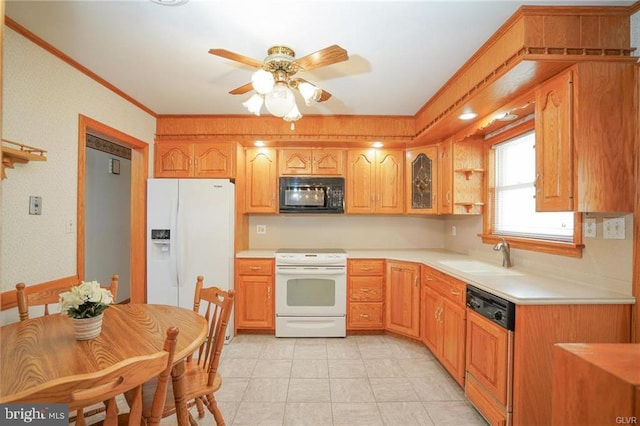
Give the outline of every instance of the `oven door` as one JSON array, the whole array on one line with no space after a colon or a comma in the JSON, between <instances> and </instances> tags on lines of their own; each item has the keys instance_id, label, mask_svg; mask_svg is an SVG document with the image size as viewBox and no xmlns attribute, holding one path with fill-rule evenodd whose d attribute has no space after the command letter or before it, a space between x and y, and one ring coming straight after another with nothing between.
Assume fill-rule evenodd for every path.
<instances>
[{"instance_id":1,"label":"oven door","mask_svg":"<svg viewBox=\"0 0 640 426\"><path fill-rule=\"evenodd\" d=\"M276 316L317 317L346 316L346 266L276 266Z\"/></svg>"}]
</instances>

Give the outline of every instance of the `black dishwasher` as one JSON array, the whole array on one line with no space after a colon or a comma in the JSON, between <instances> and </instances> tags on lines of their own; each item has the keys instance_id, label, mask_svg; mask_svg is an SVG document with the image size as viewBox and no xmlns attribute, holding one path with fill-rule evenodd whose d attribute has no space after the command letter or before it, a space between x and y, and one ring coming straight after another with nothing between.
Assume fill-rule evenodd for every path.
<instances>
[{"instance_id":1,"label":"black dishwasher","mask_svg":"<svg viewBox=\"0 0 640 426\"><path fill-rule=\"evenodd\" d=\"M515 328L515 304L471 285L467 285L467 307L493 322L508 330L513 331Z\"/></svg>"}]
</instances>

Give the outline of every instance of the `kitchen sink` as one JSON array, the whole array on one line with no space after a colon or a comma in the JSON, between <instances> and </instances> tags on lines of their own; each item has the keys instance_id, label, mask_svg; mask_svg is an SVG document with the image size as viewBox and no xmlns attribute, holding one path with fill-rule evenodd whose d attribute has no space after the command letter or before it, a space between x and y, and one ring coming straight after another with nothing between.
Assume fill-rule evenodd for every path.
<instances>
[{"instance_id":1,"label":"kitchen sink","mask_svg":"<svg viewBox=\"0 0 640 426\"><path fill-rule=\"evenodd\" d=\"M461 272L477 275L510 276L518 276L522 274L513 270L485 263L480 261L470 260L445 260L437 262L449 268L455 269Z\"/></svg>"}]
</instances>

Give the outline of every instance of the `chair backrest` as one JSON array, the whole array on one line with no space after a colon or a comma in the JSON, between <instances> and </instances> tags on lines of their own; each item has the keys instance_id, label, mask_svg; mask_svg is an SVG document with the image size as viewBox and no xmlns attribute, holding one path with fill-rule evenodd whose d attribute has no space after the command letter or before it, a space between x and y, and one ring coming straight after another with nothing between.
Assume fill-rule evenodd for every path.
<instances>
[{"instance_id":1,"label":"chair backrest","mask_svg":"<svg viewBox=\"0 0 640 426\"><path fill-rule=\"evenodd\" d=\"M134 400L128 415L128 425L141 425L142 417L142 384L151 379L157 377L157 384L151 410L151 417L147 420L147 424L158 425L163 411L171 372L179 329L171 326L167 331L163 350L149 355L132 358L120 362L100 371L61 378L32 388L22 393L14 395L7 399L0 398L0 402L5 403L15 402L34 403L64 403L69 404L69 411L80 410L85 407L101 402L108 401L104 425L117 424L118 414L114 397L127 391L133 391ZM79 414L76 420L77 425L86 424L83 416Z\"/></svg>"},{"instance_id":2,"label":"chair backrest","mask_svg":"<svg viewBox=\"0 0 640 426\"><path fill-rule=\"evenodd\" d=\"M23 282L16 285L16 295L20 322L29 319L29 308L35 306L44 306L44 315L49 315L49 305L54 305L59 303L59 294L70 290L71 285L67 284L63 284L55 286L50 286L40 290L35 290L32 288L27 288ZM109 286L102 286L111 292L115 301L117 296L119 276L115 273L111 278L111 282Z\"/></svg>"},{"instance_id":3,"label":"chair backrest","mask_svg":"<svg viewBox=\"0 0 640 426\"><path fill-rule=\"evenodd\" d=\"M194 301L194 311L199 313L204 312L203 315L209 325L208 337L198 351L198 358L197 363L202 369L208 373L208 387L213 384L219 363L229 319L233 304L235 294L233 290L225 291L216 287L203 288L204 284L204 279L201 275L197 277Z\"/></svg>"}]
</instances>

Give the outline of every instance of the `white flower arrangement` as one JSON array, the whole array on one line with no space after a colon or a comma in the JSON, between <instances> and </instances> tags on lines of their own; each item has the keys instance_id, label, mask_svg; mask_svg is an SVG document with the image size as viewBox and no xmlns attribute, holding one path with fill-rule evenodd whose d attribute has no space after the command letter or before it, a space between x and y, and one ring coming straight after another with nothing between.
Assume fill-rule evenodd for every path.
<instances>
[{"instance_id":1,"label":"white flower arrangement","mask_svg":"<svg viewBox=\"0 0 640 426\"><path fill-rule=\"evenodd\" d=\"M61 311L70 317L78 319L96 317L103 313L113 301L113 297L110 291L101 287L97 281L85 282L83 281L80 285L71 287L70 291L61 293L59 301Z\"/></svg>"}]
</instances>

